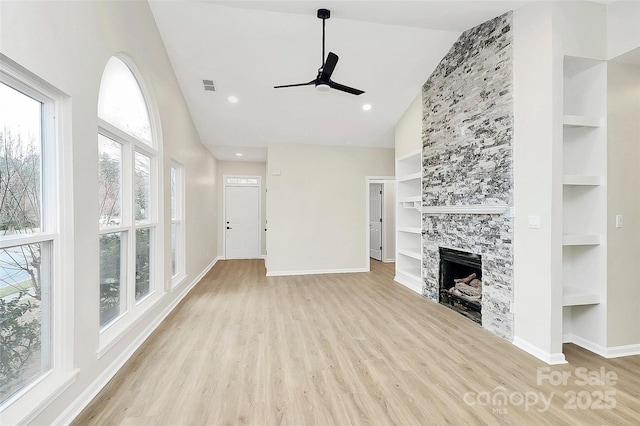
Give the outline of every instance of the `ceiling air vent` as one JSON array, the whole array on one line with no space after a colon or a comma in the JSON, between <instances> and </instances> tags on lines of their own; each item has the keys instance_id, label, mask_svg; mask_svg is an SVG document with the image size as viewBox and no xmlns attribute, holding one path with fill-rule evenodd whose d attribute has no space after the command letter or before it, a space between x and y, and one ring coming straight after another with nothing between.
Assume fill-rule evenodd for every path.
<instances>
[{"instance_id":1,"label":"ceiling air vent","mask_svg":"<svg viewBox=\"0 0 640 426\"><path fill-rule=\"evenodd\" d=\"M215 85L213 80L203 80L204 87L205 91L216 91Z\"/></svg>"}]
</instances>

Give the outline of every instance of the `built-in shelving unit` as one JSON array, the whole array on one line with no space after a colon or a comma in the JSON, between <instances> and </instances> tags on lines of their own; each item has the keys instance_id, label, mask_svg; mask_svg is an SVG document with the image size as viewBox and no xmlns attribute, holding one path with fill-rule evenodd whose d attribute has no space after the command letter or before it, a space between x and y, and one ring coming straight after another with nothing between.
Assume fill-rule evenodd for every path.
<instances>
[{"instance_id":1,"label":"built-in shelving unit","mask_svg":"<svg viewBox=\"0 0 640 426\"><path fill-rule=\"evenodd\" d=\"M606 196L606 62L598 60L566 56L564 60L563 133L563 202L562 206L563 216L562 260L563 278L563 333L566 341L597 341L606 324L606 248Z\"/></svg>"},{"instance_id":2,"label":"built-in shelving unit","mask_svg":"<svg viewBox=\"0 0 640 426\"><path fill-rule=\"evenodd\" d=\"M418 209L421 205L422 197L422 188L421 151L417 151L396 160L396 191L397 197L396 234L396 270L395 281L421 294L422 293L421 262L422 254L421 215Z\"/></svg>"}]
</instances>

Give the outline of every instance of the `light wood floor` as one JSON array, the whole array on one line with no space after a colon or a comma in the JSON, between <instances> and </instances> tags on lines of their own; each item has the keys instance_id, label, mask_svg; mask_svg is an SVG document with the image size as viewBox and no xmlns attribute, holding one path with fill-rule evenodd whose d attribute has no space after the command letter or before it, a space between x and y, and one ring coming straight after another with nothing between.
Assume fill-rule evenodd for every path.
<instances>
[{"instance_id":1,"label":"light wood floor","mask_svg":"<svg viewBox=\"0 0 640 426\"><path fill-rule=\"evenodd\" d=\"M220 261L152 335L73 423L77 425L317 425L538 424L640 424L640 357L606 360L570 344L564 349L570 364L551 367L550 372L570 372L566 385L554 385L547 380L537 383L537 368L548 366L452 311L426 299L393 282L393 265L372 261L372 273L266 278L263 261ZM602 368L619 376L615 385L581 385L578 367L594 372ZM547 410L542 399L552 400ZM502 406L501 394L509 399ZM522 404L525 397L533 406Z\"/></svg>"}]
</instances>

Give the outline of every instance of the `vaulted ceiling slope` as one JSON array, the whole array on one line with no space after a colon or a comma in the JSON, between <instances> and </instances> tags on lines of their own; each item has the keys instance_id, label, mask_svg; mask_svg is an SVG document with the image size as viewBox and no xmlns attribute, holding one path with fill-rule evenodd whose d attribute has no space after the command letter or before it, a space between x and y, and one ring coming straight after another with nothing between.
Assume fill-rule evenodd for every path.
<instances>
[{"instance_id":1,"label":"vaulted ceiling slope","mask_svg":"<svg viewBox=\"0 0 640 426\"><path fill-rule=\"evenodd\" d=\"M241 151L243 161L265 161L268 143L289 143L379 147L394 147L394 124L418 93L421 86L462 31L519 6L525 2L443 1L151 1L150 5L185 98L202 141L219 160L240 160L234 154ZM317 8L331 9L331 18L326 21L326 49L336 53L340 58L332 77L336 82L365 90L365 94L356 96L334 90L319 93L311 86L274 90L273 85L307 82L314 79L322 62L321 38L323 22L316 17ZM204 90L203 80L214 80L216 91ZM233 104L228 101L229 96L237 96L238 102ZM372 106L369 111L362 111L364 103Z\"/></svg>"}]
</instances>

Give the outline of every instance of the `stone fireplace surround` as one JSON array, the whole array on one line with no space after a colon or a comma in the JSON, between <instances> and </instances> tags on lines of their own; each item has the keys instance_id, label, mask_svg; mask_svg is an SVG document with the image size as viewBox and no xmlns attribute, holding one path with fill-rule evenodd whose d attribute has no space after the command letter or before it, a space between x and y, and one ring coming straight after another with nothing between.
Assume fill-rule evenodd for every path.
<instances>
[{"instance_id":1,"label":"stone fireplace surround","mask_svg":"<svg viewBox=\"0 0 640 426\"><path fill-rule=\"evenodd\" d=\"M508 340L513 340L513 314L511 310L513 298L513 219L509 213L509 207L513 206L512 152L513 148L513 83L512 14L508 13L464 32L436 68L423 87L422 98L423 102L422 203L422 257L423 295L438 302L439 282L440 246L482 255L482 326Z\"/></svg>"}]
</instances>

